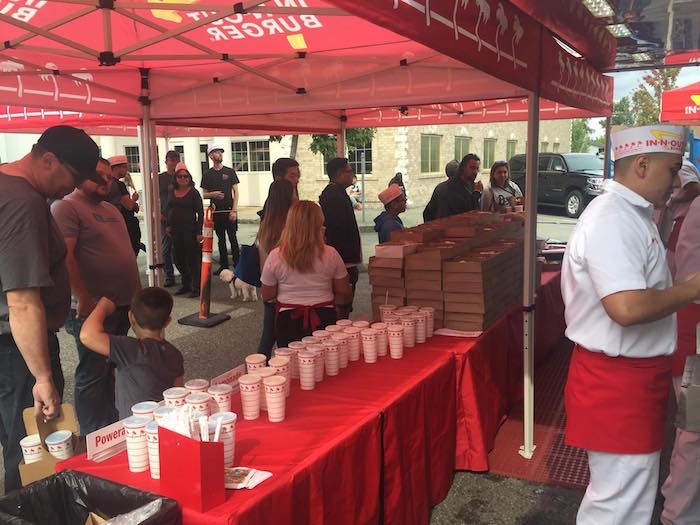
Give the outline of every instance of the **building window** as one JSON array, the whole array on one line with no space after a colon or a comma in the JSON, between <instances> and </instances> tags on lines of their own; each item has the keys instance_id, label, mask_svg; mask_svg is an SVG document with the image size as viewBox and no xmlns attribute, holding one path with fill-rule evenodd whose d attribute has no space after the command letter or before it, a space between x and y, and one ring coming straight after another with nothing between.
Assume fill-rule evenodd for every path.
<instances>
[{"instance_id":1,"label":"building window","mask_svg":"<svg viewBox=\"0 0 700 525\"><path fill-rule=\"evenodd\" d=\"M549 150L549 142L547 141L542 141L540 144L540 152L548 152Z\"/></svg>"},{"instance_id":2,"label":"building window","mask_svg":"<svg viewBox=\"0 0 700 525\"><path fill-rule=\"evenodd\" d=\"M509 160L516 154L517 140L508 140L506 146L506 160Z\"/></svg>"},{"instance_id":3,"label":"building window","mask_svg":"<svg viewBox=\"0 0 700 525\"><path fill-rule=\"evenodd\" d=\"M365 173L370 174L372 173L372 145L371 141L347 152L348 154L348 158L353 170L356 174L362 174L362 152L365 156Z\"/></svg>"},{"instance_id":4,"label":"building window","mask_svg":"<svg viewBox=\"0 0 700 525\"><path fill-rule=\"evenodd\" d=\"M237 171L270 171L270 163L269 140L258 140L260 141L236 142L231 142L233 168Z\"/></svg>"},{"instance_id":5,"label":"building window","mask_svg":"<svg viewBox=\"0 0 700 525\"><path fill-rule=\"evenodd\" d=\"M484 141L484 149L482 163L481 162L482 169L490 169L494 162L495 156L496 138L485 138Z\"/></svg>"},{"instance_id":6,"label":"building window","mask_svg":"<svg viewBox=\"0 0 700 525\"><path fill-rule=\"evenodd\" d=\"M128 164L127 170L131 173L136 173L140 172L140 155L138 146L125 146L125 154L127 158Z\"/></svg>"},{"instance_id":7,"label":"building window","mask_svg":"<svg viewBox=\"0 0 700 525\"><path fill-rule=\"evenodd\" d=\"M553 145L553 152L558 153L560 149L560 143L558 142L554 142Z\"/></svg>"},{"instance_id":8,"label":"building window","mask_svg":"<svg viewBox=\"0 0 700 525\"><path fill-rule=\"evenodd\" d=\"M421 134L421 173L432 173L442 171L439 165L440 155L440 148L441 136L437 135L433 135Z\"/></svg>"},{"instance_id":9,"label":"building window","mask_svg":"<svg viewBox=\"0 0 700 525\"><path fill-rule=\"evenodd\" d=\"M203 175L209 168L209 159L207 154L208 144L200 144L199 147L200 154L199 159L201 171ZM183 154L181 154L181 159L184 159ZM184 152L184 146L183 149Z\"/></svg>"},{"instance_id":10,"label":"building window","mask_svg":"<svg viewBox=\"0 0 700 525\"><path fill-rule=\"evenodd\" d=\"M455 153L454 157L457 161L461 161L466 154L470 153L471 141L471 137L461 136L455 136Z\"/></svg>"}]
</instances>

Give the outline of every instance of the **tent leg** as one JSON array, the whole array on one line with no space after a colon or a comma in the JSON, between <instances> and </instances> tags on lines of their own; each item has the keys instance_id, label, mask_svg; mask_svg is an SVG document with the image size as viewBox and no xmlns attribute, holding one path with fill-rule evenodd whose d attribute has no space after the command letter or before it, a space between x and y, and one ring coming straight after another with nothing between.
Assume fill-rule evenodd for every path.
<instances>
[{"instance_id":1,"label":"tent leg","mask_svg":"<svg viewBox=\"0 0 700 525\"><path fill-rule=\"evenodd\" d=\"M604 178L612 178L611 160L610 156L611 150L610 146L611 124L611 118L607 117L605 120L605 133L604 166Z\"/></svg>"},{"instance_id":2,"label":"tent leg","mask_svg":"<svg viewBox=\"0 0 700 525\"><path fill-rule=\"evenodd\" d=\"M160 253L160 217L159 206L158 177L154 175L153 162L154 127L150 119L150 114L148 106L144 106L143 123L139 127L139 132L142 156L141 160L144 185L144 209L146 241L147 271L149 286L162 286L162 263Z\"/></svg>"},{"instance_id":3,"label":"tent leg","mask_svg":"<svg viewBox=\"0 0 700 525\"><path fill-rule=\"evenodd\" d=\"M523 444L519 450L519 455L531 460L535 449L534 440L534 350L535 292L537 284L535 280L536 273L535 258L537 216L538 152L539 130L539 97L537 93L531 92L528 97L529 112L528 119L528 150L526 156L525 226L524 251L523 296L523 363L524 375L523 379L524 397L524 433Z\"/></svg>"},{"instance_id":4,"label":"tent leg","mask_svg":"<svg viewBox=\"0 0 700 525\"><path fill-rule=\"evenodd\" d=\"M347 118L344 111L340 118L340 130L337 136L337 152L336 150L337 157L345 158L346 142L346 124Z\"/></svg>"}]
</instances>

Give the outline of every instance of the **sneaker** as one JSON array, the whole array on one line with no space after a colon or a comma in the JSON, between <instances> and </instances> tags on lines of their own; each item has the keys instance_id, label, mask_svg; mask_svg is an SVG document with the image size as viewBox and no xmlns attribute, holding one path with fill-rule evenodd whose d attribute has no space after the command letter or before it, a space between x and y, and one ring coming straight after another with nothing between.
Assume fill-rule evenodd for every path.
<instances>
[{"instance_id":1,"label":"sneaker","mask_svg":"<svg viewBox=\"0 0 700 525\"><path fill-rule=\"evenodd\" d=\"M197 290L194 290L187 295L188 298L199 298L200 294L201 293Z\"/></svg>"},{"instance_id":2,"label":"sneaker","mask_svg":"<svg viewBox=\"0 0 700 525\"><path fill-rule=\"evenodd\" d=\"M171 287L175 285L175 279L173 278L168 278L170 279L165 279L164 283L164 287Z\"/></svg>"},{"instance_id":3,"label":"sneaker","mask_svg":"<svg viewBox=\"0 0 700 525\"><path fill-rule=\"evenodd\" d=\"M191 288L183 286L174 293L174 295L182 295L191 292Z\"/></svg>"},{"instance_id":4,"label":"sneaker","mask_svg":"<svg viewBox=\"0 0 700 525\"><path fill-rule=\"evenodd\" d=\"M219 266L215 272L214 270L214 275L218 276L224 269L228 269L228 267L226 266Z\"/></svg>"}]
</instances>

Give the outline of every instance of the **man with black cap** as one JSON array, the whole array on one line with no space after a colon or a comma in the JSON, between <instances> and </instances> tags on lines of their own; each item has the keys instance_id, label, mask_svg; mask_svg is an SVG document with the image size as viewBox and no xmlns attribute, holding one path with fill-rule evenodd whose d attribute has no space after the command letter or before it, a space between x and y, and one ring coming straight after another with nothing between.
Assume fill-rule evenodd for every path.
<instances>
[{"instance_id":1,"label":"man with black cap","mask_svg":"<svg viewBox=\"0 0 700 525\"><path fill-rule=\"evenodd\" d=\"M94 141L82 130L68 126L56 126L46 130L29 153L17 161L0 165L0 279L2 290L0 298L0 442L3 448L6 492L21 487L18 468L22 455L19 441L25 434L22 416L23 409L33 404L36 414L48 419L58 416L64 383L56 334L66 319L70 306L70 285L65 261L66 247L62 236L51 215L47 199L64 197L87 178L96 179L96 166L100 151Z\"/></svg>"},{"instance_id":2,"label":"man with black cap","mask_svg":"<svg viewBox=\"0 0 700 525\"><path fill-rule=\"evenodd\" d=\"M164 287L172 287L175 283L174 269L172 255L172 237L166 233L166 212L169 201L173 191L175 180L175 168L181 159L179 151L171 150L166 153L165 162L167 170L159 174L159 194L161 218L161 233L164 281Z\"/></svg>"},{"instance_id":3,"label":"man with black cap","mask_svg":"<svg viewBox=\"0 0 700 525\"><path fill-rule=\"evenodd\" d=\"M234 170L223 165L223 147L212 143L208 148L208 155L214 165L202 175L201 187L203 191L203 197L210 199L216 207L214 215L214 226L217 236L220 261L220 267L214 272L216 276L224 269L229 268L228 253L226 241L227 234L231 244L232 254L232 266L236 266L239 256L239 248L236 235L238 223L237 217L238 197L238 188L239 180Z\"/></svg>"},{"instance_id":4,"label":"man with black cap","mask_svg":"<svg viewBox=\"0 0 700 525\"><path fill-rule=\"evenodd\" d=\"M437 218L439 203L445 200L445 195L449 190L448 182L453 178L458 177L459 173L459 162L453 159L446 164L445 169L447 180L439 183L435 187L431 197L423 212L424 222L428 222Z\"/></svg>"}]
</instances>

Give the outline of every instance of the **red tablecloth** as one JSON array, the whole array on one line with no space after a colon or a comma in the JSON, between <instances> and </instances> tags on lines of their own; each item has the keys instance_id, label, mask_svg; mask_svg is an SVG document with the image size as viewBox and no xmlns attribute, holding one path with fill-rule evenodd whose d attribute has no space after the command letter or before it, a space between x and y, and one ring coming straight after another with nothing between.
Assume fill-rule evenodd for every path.
<instances>
[{"instance_id":1,"label":"red tablecloth","mask_svg":"<svg viewBox=\"0 0 700 525\"><path fill-rule=\"evenodd\" d=\"M492 449L497 431L504 420L510 407L522 398L523 352L523 328L521 307L516 307L506 314L479 337L472 339L436 336L427 345L429 350L454 354L456 358L456 383L457 397L456 420L457 427L456 468L460 470L488 471L488 453ZM535 362L541 362L564 335L564 308L560 290L560 272L543 272L542 285L537 292L535 316Z\"/></svg>"},{"instance_id":2,"label":"red tablecloth","mask_svg":"<svg viewBox=\"0 0 700 525\"><path fill-rule=\"evenodd\" d=\"M375 364L353 363L337 377L327 378L313 391L303 392L295 381L287 405L288 418L282 423L272 425L264 416L255 421L239 421L236 430L236 464L272 471L273 477L252 490L227 491L227 502L203 514L183 508L184 524L235 523L239 524L380 523L380 512L385 523L427 523L430 508L444 498L451 485L455 453L455 389L455 362L452 353L425 352L427 344L406 351L402 360L382 358ZM159 481L150 479L149 473L129 473L125 452L99 464L87 461L84 454L59 463L58 469L74 469L159 493ZM233 410L239 413L240 398L236 395Z\"/></svg>"}]
</instances>

